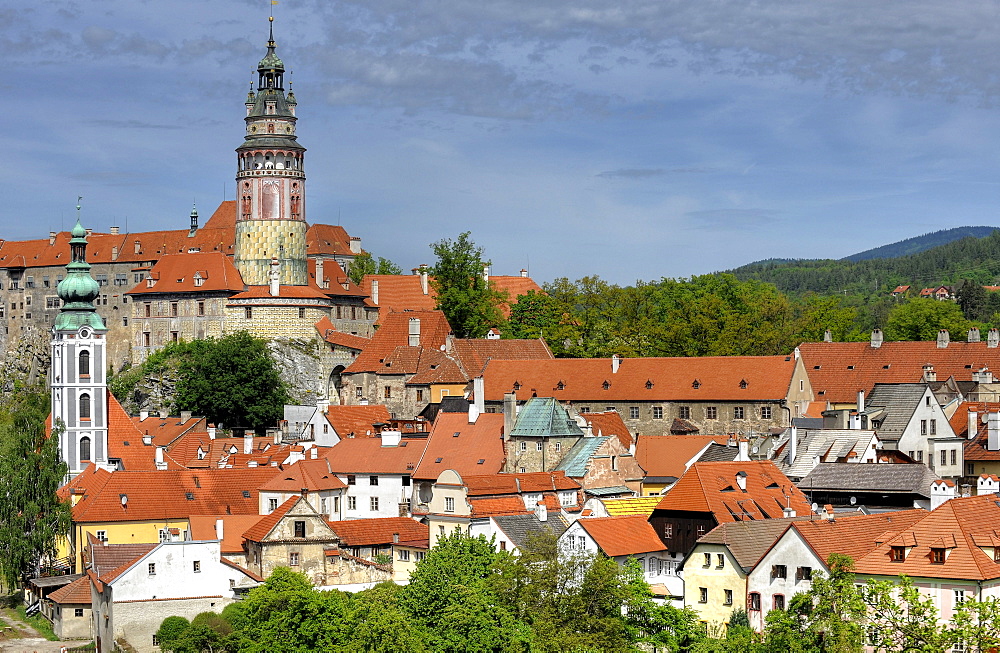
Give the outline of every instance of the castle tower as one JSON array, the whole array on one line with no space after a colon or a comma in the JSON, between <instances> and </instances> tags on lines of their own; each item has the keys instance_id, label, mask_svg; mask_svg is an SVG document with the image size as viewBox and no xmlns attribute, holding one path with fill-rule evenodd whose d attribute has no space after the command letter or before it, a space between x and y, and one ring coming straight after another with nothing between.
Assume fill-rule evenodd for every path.
<instances>
[{"instance_id":1,"label":"castle tower","mask_svg":"<svg viewBox=\"0 0 1000 653\"><path fill-rule=\"evenodd\" d=\"M71 261L66 265L67 275L58 285L57 292L63 304L53 326L52 355L50 376L52 420L54 426L60 422L64 428L60 438L60 452L69 469L70 476L78 474L91 462L104 467L108 466L108 434L106 340L107 328L92 303L100 292L99 284L90 276L90 266L86 261L87 233L78 219L70 235Z\"/></svg>"},{"instance_id":2,"label":"castle tower","mask_svg":"<svg viewBox=\"0 0 1000 653\"><path fill-rule=\"evenodd\" d=\"M280 285L307 285L305 201L304 148L297 141L295 133L296 117L296 101L290 89L286 97L283 87L284 64L275 52L272 21L266 56L258 63L258 79L255 92L252 85L246 103L246 140L236 151L238 156L237 187L238 208L234 262L247 285L268 286L273 258L280 263Z\"/></svg>"}]
</instances>

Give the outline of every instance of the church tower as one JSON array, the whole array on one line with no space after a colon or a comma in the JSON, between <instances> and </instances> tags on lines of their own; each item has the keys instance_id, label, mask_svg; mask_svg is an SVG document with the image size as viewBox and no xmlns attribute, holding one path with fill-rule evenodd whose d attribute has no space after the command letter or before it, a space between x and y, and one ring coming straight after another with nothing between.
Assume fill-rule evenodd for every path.
<instances>
[{"instance_id":1,"label":"church tower","mask_svg":"<svg viewBox=\"0 0 1000 653\"><path fill-rule=\"evenodd\" d=\"M63 303L53 328L51 371L51 404L53 427L59 422L64 426L60 438L60 452L69 469L69 476L78 475L90 462L108 468L108 426L106 364L106 342L107 328L92 303L100 292L99 284L90 276L90 266L86 261L87 233L78 218L71 234L71 261L66 265L67 275L58 285L57 292Z\"/></svg>"},{"instance_id":2,"label":"church tower","mask_svg":"<svg viewBox=\"0 0 1000 653\"><path fill-rule=\"evenodd\" d=\"M246 102L246 140L236 151L238 156L237 187L238 208L234 262L247 286L268 286L275 266L279 269L280 285L308 285L306 247L304 148L297 141L295 132L296 120L296 101L290 89L286 96L283 87L284 64L275 52L272 21L266 56L258 63L258 78L256 92L252 86Z\"/></svg>"}]
</instances>

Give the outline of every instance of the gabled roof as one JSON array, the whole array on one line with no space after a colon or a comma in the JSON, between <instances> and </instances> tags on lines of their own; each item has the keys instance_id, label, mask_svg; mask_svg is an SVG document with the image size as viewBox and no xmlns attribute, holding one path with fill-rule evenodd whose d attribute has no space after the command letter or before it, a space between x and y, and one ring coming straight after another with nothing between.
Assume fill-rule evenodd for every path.
<instances>
[{"instance_id":1,"label":"gabled roof","mask_svg":"<svg viewBox=\"0 0 1000 653\"><path fill-rule=\"evenodd\" d=\"M427 524L419 522L409 517L382 518L334 521L327 522L340 539L343 546L351 547L379 545L406 542L429 540L429 528Z\"/></svg>"},{"instance_id":2,"label":"gabled roof","mask_svg":"<svg viewBox=\"0 0 1000 653\"><path fill-rule=\"evenodd\" d=\"M637 440L635 455L640 467L646 471L647 477L664 478L679 478L684 472L689 461L713 442L724 446L728 440L727 436L678 435L662 436L640 435Z\"/></svg>"},{"instance_id":3,"label":"gabled roof","mask_svg":"<svg viewBox=\"0 0 1000 653\"><path fill-rule=\"evenodd\" d=\"M463 476L462 480L470 497L491 495L514 494L553 491L578 490L582 487L578 482L570 478L562 471L547 472L519 473Z\"/></svg>"},{"instance_id":4,"label":"gabled roof","mask_svg":"<svg viewBox=\"0 0 1000 653\"><path fill-rule=\"evenodd\" d=\"M490 517L500 515L509 515L526 514L529 512L525 507L523 498L516 496L492 496L490 497L469 497L468 500L471 510L471 516L476 518L483 517ZM543 501L548 509L548 503Z\"/></svg>"},{"instance_id":5,"label":"gabled roof","mask_svg":"<svg viewBox=\"0 0 1000 653\"><path fill-rule=\"evenodd\" d=\"M474 424L470 424L467 413L439 413L430 432L426 449L413 477L422 480L436 480L442 471L453 469L463 477L470 475L497 474L502 467L505 456L502 437L505 416L501 413L484 413L479 415Z\"/></svg>"},{"instance_id":6,"label":"gabled roof","mask_svg":"<svg viewBox=\"0 0 1000 653\"><path fill-rule=\"evenodd\" d=\"M388 424L391 419L387 406L380 404L358 406L338 405L332 405L328 407L326 417L336 432L342 439L355 438L378 437L378 431L374 424Z\"/></svg>"},{"instance_id":7,"label":"gabled roof","mask_svg":"<svg viewBox=\"0 0 1000 653\"><path fill-rule=\"evenodd\" d=\"M776 401L787 397L796 363L792 356L726 356L722 357L628 358L619 360L618 371L614 373L612 359L558 359L525 361L491 360L483 371L486 401L502 401L504 394L514 391L521 397L554 397L563 401Z\"/></svg>"},{"instance_id":8,"label":"gabled roof","mask_svg":"<svg viewBox=\"0 0 1000 653\"><path fill-rule=\"evenodd\" d=\"M921 400L928 391L927 383L897 383L893 384L877 383L874 387L865 403L867 412L879 407L884 407L884 411L878 418L880 422L878 433L880 438L898 440L909 423Z\"/></svg>"},{"instance_id":9,"label":"gabled roof","mask_svg":"<svg viewBox=\"0 0 1000 653\"><path fill-rule=\"evenodd\" d=\"M574 419L570 417L566 409L556 399L549 397L532 397L518 411L509 436L576 437L583 437L583 431Z\"/></svg>"},{"instance_id":10,"label":"gabled roof","mask_svg":"<svg viewBox=\"0 0 1000 653\"><path fill-rule=\"evenodd\" d=\"M143 440L143 432L139 430L132 418L128 416L112 393L107 390L108 428L108 458L121 460L122 466L127 471L149 471L156 470L155 459L156 445L145 446ZM168 455L163 458L169 469L181 469L184 465Z\"/></svg>"},{"instance_id":11,"label":"gabled roof","mask_svg":"<svg viewBox=\"0 0 1000 653\"><path fill-rule=\"evenodd\" d=\"M338 225L314 224L309 226L306 235L307 253L309 257L320 256L354 256L350 246L351 240L344 227Z\"/></svg>"},{"instance_id":12,"label":"gabled roof","mask_svg":"<svg viewBox=\"0 0 1000 653\"><path fill-rule=\"evenodd\" d=\"M630 448L633 443L633 436L617 411L608 411L606 412L597 412L581 414L581 416L591 427L594 436L610 436L617 437L625 448Z\"/></svg>"},{"instance_id":13,"label":"gabled roof","mask_svg":"<svg viewBox=\"0 0 1000 653\"><path fill-rule=\"evenodd\" d=\"M428 441L422 438L416 439L403 438L397 446L382 446L382 439L378 437L369 438L345 438L324 452L329 468L336 474L372 474L413 475Z\"/></svg>"},{"instance_id":14,"label":"gabled roof","mask_svg":"<svg viewBox=\"0 0 1000 653\"><path fill-rule=\"evenodd\" d=\"M988 424L986 420L986 414L1000 410L1000 403L994 402L964 402L958 408L949 421L952 428L956 435L965 438L964 449L964 460L969 461L1000 461L1000 451L991 451L988 446ZM976 424L974 437L969 439L969 410L976 411Z\"/></svg>"},{"instance_id":15,"label":"gabled roof","mask_svg":"<svg viewBox=\"0 0 1000 653\"><path fill-rule=\"evenodd\" d=\"M259 542L266 538L280 521L294 506L302 498L298 495L292 495L276 509L269 514L260 519L243 533L243 538L250 541Z\"/></svg>"},{"instance_id":16,"label":"gabled roof","mask_svg":"<svg viewBox=\"0 0 1000 653\"><path fill-rule=\"evenodd\" d=\"M571 478L581 478L585 476L588 470L590 460L602 445L608 441L611 437L588 437L579 439L559 462L557 469L566 473Z\"/></svg>"},{"instance_id":17,"label":"gabled roof","mask_svg":"<svg viewBox=\"0 0 1000 653\"><path fill-rule=\"evenodd\" d=\"M668 548L660 539L646 517L641 515L623 515L611 517L578 519L577 523L591 536L603 552L610 557L637 555L657 551L663 551Z\"/></svg>"},{"instance_id":18,"label":"gabled roof","mask_svg":"<svg viewBox=\"0 0 1000 653\"><path fill-rule=\"evenodd\" d=\"M711 513L718 523L737 521L769 519L784 516L784 507L790 507L798 516L812 513L810 504L803 493L770 461L748 461L744 462L701 462L693 464L679 479L657 506L656 511L677 511ZM740 477L745 478L745 490L740 488Z\"/></svg>"},{"instance_id":19,"label":"gabled roof","mask_svg":"<svg viewBox=\"0 0 1000 653\"><path fill-rule=\"evenodd\" d=\"M383 320L382 311L429 310L436 308L436 294L433 288L433 276L428 277L427 294L423 293L420 274L409 275L364 275L361 286L366 295L372 296L372 281L378 281L378 292L380 312L379 320ZM543 291L530 277L491 275L489 279L492 286L497 290L507 295L508 301L499 307L505 318L510 316L510 304L515 302L518 296L526 294L531 290L538 292Z\"/></svg>"},{"instance_id":20,"label":"gabled roof","mask_svg":"<svg viewBox=\"0 0 1000 653\"><path fill-rule=\"evenodd\" d=\"M344 484L333 472L326 458L300 460L285 468L268 481L259 486L259 491L272 492L298 492L302 489L310 491L316 491L346 488Z\"/></svg>"},{"instance_id":21,"label":"gabled roof","mask_svg":"<svg viewBox=\"0 0 1000 653\"><path fill-rule=\"evenodd\" d=\"M751 571L770 548L787 529L792 521L808 520L810 517L795 517L791 518L779 518L757 521L730 522L721 524L698 540L698 544L721 544L726 546L745 573Z\"/></svg>"},{"instance_id":22,"label":"gabled roof","mask_svg":"<svg viewBox=\"0 0 1000 653\"><path fill-rule=\"evenodd\" d=\"M47 598L53 602L64 605L68 604L85 605L89 605L92 603L90 578L86 576L82 576L71 583L60 588L49 594Z\"/></svg>"},{"instance_id":23,"label":"gabled roof","mask_svg":"<svg viewBox=\"0 0 1000 653\"><path fill-rule=\"evenodd\" d=\"M870 391L876 383L915 383L922 380L924 364L932 364L938 378L954 377L958 382L972 380L972 375L984 366L994 370L1000 370L1000 348L989 348L985 341L971 343L957 340L949 342L948 347L938 348L936 341L884 341L880 347L872 347L869 342L803 343L799 349L817 400L838 403L856 403L858 390Z\"/></svg>"},{"instance_id":24,"label":"gabled roof","mask_svg":"<svg viewBox=\"0 0 1000 653\"><path fill-rule=\"evenodd\" d=\"M370 338L350 334L339 331L328 317L324 315L315 325L320 337L329 343L358 351L362 350L370 344Z\"/></svg>"},{"instance_id":25,"label":"gabled roof","mask_svg":"<svg viewBox=\"0 0 1000 653\"><path fill-rule=\"evenodd\" d=\"M243 533L260 521L261 516L257 514L249 515L223 515L191 515L189 519L191 540L211 540L218 539L216 528L217 520L223 520L223 537L220 543L221 554L243 554Z\"/></svg>"},{"instance_id":26,"label":"gabled roof","mask_svg":"<svg viewBox=\"0 0 1000 653\"><path fill-rule=\"evenodd\" d=\"M786 430L775 443L772 460L788 477L801 478L810 473L817 459L822 463L836 463L853 456L861 460L877 441L875 431L851 429L797 429L796 442L796 456L794 461L789 462L791 450L790 443L791 428Z\"/></svg>"},{"instance_id":27,"label":"gabled roof","mask_svg":"<svg viewBox=\"0 0 1000 653\"><path fill-rule=\"evenodd\" d=\"M877 492L887 494L907 493L930 497L930 484L938 478L926 465L918 463L872 464L820 463L797 483L800 488L810 492L814 490L825 491L829 490L838 491Z\"/></svg>"},{"instance_id":28,"label":"gabled roof","mask_svg":"<svg viewBox=\"0 0 1000 653\"><path fill-rule=\"evenodd\" d=\"M380 326L373 336L370 342L344 372L348 373L365 372L398 373L408 373L404 371L397 372L386 366L387 361L398 348L416 349L409 346L410 320L415 319L420 321L419 347L438 349L445 345L446 339L451 330L443 312L434 310L422 310L394 313L390 312L380 317ZM414 353L412 366L415 367L418 356Z\"/></svg>"},{"instance_id":29,"label":"gabled roof","mask_svg":"<svg viewBox=\"0 0 1000 653\"><path fill-rule=\"evenodd\" d=\"M160 417L151 415L143 419L139 416L128 416L139 433L151 435L155 446L169 446L182 436L189 433L197 434L206 439L208 438L208 425L207 418L201 417L192 417L185 420L178 417Z\"/></svg>"},{"instance_id":30,"label":"gabled roof","mask_svg":"<svg viewBox=\"0 0 1000 653\"><path fill-rule=\"evenodd\" d=\"M661 498L660 496L652 496L648 497L633 497L617 499L605 499L601 501L610 516L625 515L641 515L648 517L653 511Z\"/></svg>"},{"instance_id":31,"label":"gabled roof","mask_svg":"<svg viewBox=\"0 0 1000 653\"><path fill-rule=\"evenodd\" d=\"M274 468L252 468L246 469L167 470L159 471L116 471L103 477L84 471L69 484L85 489L83 496L72 509L73 520L78 523L93 523L174 519L183 519L192 514L256 514L258 510L258 486L280 472Z\"/></svg>"},{"instance_id":32,"label":"gabled roof","mask_svg":"<svg viewBox=\"0 0 1000 653\"><path fill-rule=\"evenodd\" d=\"M484 368L490 359L511 360L529 360L552 359L553 355L543 339L464 339L452 338L448 344L448 353L459 362L468 379L481 375Z\"/></svg>"},{"instance_id":33,"label":"gabled roof","mask_svg":"<svg viewBox=\"0 0 1000 653\"><path fill-rule=\"evenodd\" d=\"M408 347L404 349L419 349L419 356L412 375L407 381L407 385L456 384L464 384L469 380L456 362L440 350L424 347L416 348ZM405 348L397 348L398 351ZM387 361L392 360L391 356Z\"/></svg>"},{"instance_id":34,"label":"gabled roof","mask_svg":"<svg viewBox=\"0 0 1000 653\"><path fill-rule=\"evenodd\" d=\"M524 546L531 536L550 534L560 536L568 526L559 514L547 515L546 521L540 521L536 513L505 515L498 515L491 517L497 526L515 546L520 547Z\"/></svg>"},{"instance_id":35,"label":"gabled roof","mask_svg":"<svg viewBox=\"0 0 1000 653\"><path fill-rule=\"evenodd\" d=\"M152 283L144 279L130 289L126 294L135 296L136 301L144 301L140 296L168 293L195 293L202 294L216 292L231 294L242 292L245 288L241 275L229 257L221 252L205 252L201 253L170 254L162 256L147 274Z\"/></svg>"},{"instance_id":36,"label":"gabled roof","mask_svg":"<svg viewBox=\"0 0 1000 653\"><path fill-rule=\"evenodd\" d=\"M903 531L929 513L924 510L906 510L868 515L860 515L843 517L839 516L834 520L820 519L797 521L793 526L824 563L831 553L840 553L852 557L857 564L859 558L876 547L876 541L887 533L897 533ZM906 573L902 570L893 573Z\"/></svg>"},{"instance_id":37,"label":"gabled roof","mask_svg":"<svg viewBox=\"0 0 1000 653\"><path fill-rule=\"evenodd\" d=\"M102 582L110 582L133 563L153 550L159 544L145 543L140 544L126 543L101 543L95 539L88 537L89 566Z\"/></svg>"}]
</instances>

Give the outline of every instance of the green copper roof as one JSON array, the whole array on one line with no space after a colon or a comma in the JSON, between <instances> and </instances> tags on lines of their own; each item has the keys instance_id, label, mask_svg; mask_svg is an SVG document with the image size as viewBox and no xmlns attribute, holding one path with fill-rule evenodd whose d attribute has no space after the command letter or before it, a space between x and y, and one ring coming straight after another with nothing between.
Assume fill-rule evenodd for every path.
<instances>
[{"instance_id":1,"label":"green copper roof","mask_svg":"<svg viewBox=\"0 0 1000 653\"><path fill-rule=\"evenodd\" d=\"M526 402L517 415L515 422L510 434L512 436L576 437L583 437L582 430L557 400L553 398L543 398L533 397Z\"/></svg>"},{"instance_id":2,"label":"green copper roof","mask_svg":"<svg viewBox=\"0 0 1000 653\"><path fill-rule=\"evenodd\" d=\"M100 286L90 275L91 266L86 262L86 230L78 219L71 233L71 262L66 265L67 275L57 286L57 294L64 303L56 319L54 329L62 331L68 330L74 331L87 324L96 330L106 330L103 320L97 313L93 301L100 295Z\"/></svg>"},{"instance_id":3,"label":"green copper roof","mask_svg":"<svg viewBox=\"0 0 1000 653\"><path fill-rule=\"evenodd\" d=\"M556 471L565 471L567 476L573 478L583 477L587 471L587 464L599 447L605 442L609 440L608 436L582 438L573 447L562 459L556 469Z\"/></svg>"}]
</instances>

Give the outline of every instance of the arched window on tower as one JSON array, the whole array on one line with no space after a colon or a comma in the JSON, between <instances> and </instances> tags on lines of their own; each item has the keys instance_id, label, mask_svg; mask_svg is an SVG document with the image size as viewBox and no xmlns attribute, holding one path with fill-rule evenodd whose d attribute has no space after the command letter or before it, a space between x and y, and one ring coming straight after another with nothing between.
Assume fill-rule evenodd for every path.
<instances>
[{"instance_id":1,"label":"arched window on tower","mask_svg":"<svg viewBox=\"0 0 1000 653\"><path fill-rule=\"evenodd\" d=\"M79 375L82 377L90 375L90 351L81 351L79 355Z\"/></svg>"},{"instance_id":2,"label":"arched window on tower","mask_svg":"<svg viewBox=\"0 0 1000 653\"><path fill-rule=\"evenodd\" d=\"M85 393L80 395L79 404L79 418L89 420L91 417L91 398L89 394Z\"/></svg>"},{"instance_id":3,"label":"arched window on tower","mask_svg":"<svg viewBox=\"0 0 1000 653\"><path fill-rule=\"evenodd\" d=\"M91 440L89 436L85 436L80 439L79 446L79 461L91 461Z\"/></svg>"}]
</instances>

